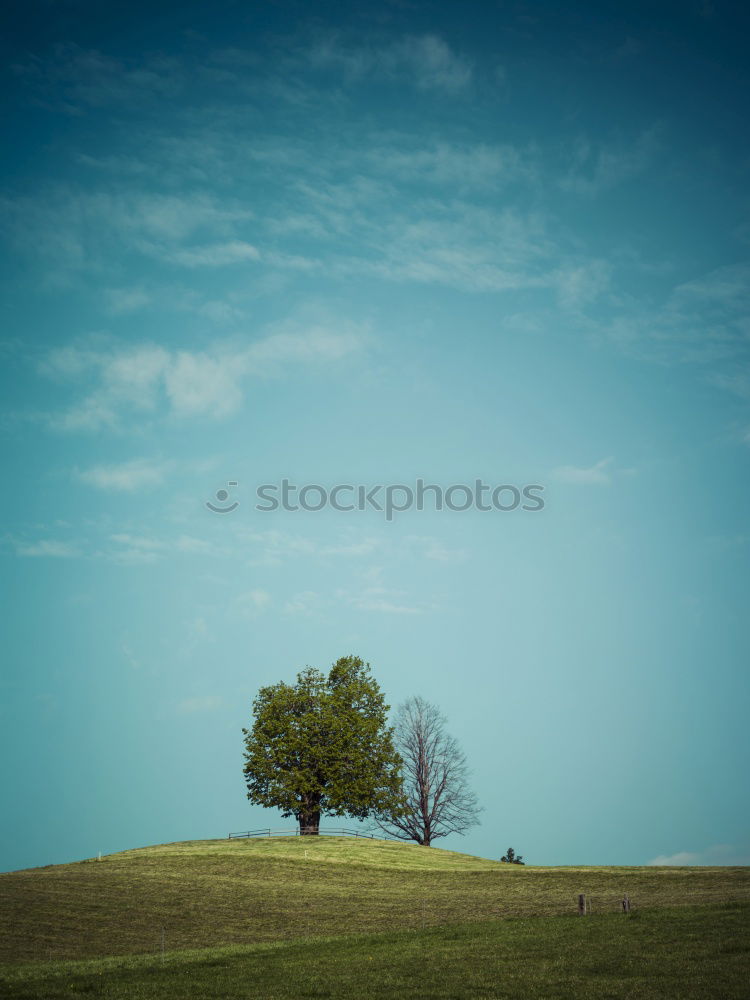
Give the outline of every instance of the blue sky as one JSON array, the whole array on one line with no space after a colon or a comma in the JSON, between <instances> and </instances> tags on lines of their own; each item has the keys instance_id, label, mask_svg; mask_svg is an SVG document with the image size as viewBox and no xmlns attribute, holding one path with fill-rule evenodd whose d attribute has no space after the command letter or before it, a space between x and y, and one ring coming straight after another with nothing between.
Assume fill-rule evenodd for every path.
<instances>
[{"instance_id":1,"label":"blue sky","mask_svg":"<svg viewBox=\"0 0 750 1000\"><path fill-rule=\"evenodd\" d=\"M2 239L3 610L2 739L6 807L0 868L66 861L151 843L216 836L280 821L245 801L240 737L258 688L353 652L369 661L392 706L417 693L440 706L466 752L484 811L482 826L441 844L498 859L509 845L537 864L749 863L747 672L750 204L748 198L746 18L734 4L476 4L338 4L133 5L65 3L20 5L4 46L6 120L12 140L0 205ZM413 484L418 477L437 484L543 484L543 511L402 511L389 523L379 511L256 511L259 484ZM236 511L215 515L204 505L232 480Z\"/></svg>"}]
</instances>

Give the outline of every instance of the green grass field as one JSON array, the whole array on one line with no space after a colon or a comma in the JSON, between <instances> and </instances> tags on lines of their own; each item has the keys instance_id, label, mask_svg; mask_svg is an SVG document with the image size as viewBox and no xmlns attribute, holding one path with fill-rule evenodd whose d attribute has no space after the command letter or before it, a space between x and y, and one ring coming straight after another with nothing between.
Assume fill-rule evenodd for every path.
<instances>
[{"instance_id":1,"label":"green grass field","mask_svg":"<svg viewBox=\"0 0 750 1000\"><path fill-rule=\"evenodd\" d=\"M11 997L453 997L747 997L750 977L750 868L554 868L510 866L453 852L389 842L322 837L190 842L130 851L95 860L0 875L1 993ZM585 918L575 917L578 892L586 892L594 912ZM635 907L628 917L619 911L625 891Z\"/></svg>"}]
</instances>

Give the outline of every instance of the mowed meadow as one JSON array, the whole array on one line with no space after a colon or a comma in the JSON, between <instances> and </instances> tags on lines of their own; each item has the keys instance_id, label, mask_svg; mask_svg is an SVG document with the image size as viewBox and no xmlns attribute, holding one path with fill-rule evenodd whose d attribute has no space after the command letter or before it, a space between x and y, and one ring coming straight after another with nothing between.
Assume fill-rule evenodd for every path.
<instances>
[{"instance_id":1,"label":"mowed meadow","mask_svg":"<svg viewBox=\"0 0 750 1000\"><path fill-rule=\"evenodd\" d=\"M3 995L18 997L95 996L171 997L402 996L445 997L558 996L744 996L750 967L750 868L565 867L514 866L448 851L387 841L330 837L289 838L187 842L131 850L103 858L0 875ZM584 918L576 916L578 893L586 893L592 912ZM631 915L622 914L621 901L626 892L633 904Z\"/></svg>"}]
</instances>

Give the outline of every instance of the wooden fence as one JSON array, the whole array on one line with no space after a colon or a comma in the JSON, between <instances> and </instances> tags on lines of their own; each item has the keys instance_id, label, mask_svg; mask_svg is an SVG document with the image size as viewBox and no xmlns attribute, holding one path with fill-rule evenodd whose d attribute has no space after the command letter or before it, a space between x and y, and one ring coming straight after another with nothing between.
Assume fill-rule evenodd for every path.
<instances>
[{"instance_id":1,"label":"wooden fence","mask_svg":"<svg viewBox=\"0 0 750 1000\"><path fill-rule=\"evenodd\" d=\"M228 833L228 839L286 836L299 836L301 830L297 827L293 829L281 830L274 830L270 828L266 828L242 832ZM324 836L348 836L365 839L387 839L392 840L397 838L386 837L386 835L342 828L318 828L318 834Z\"/></svg>"}]
</instances>

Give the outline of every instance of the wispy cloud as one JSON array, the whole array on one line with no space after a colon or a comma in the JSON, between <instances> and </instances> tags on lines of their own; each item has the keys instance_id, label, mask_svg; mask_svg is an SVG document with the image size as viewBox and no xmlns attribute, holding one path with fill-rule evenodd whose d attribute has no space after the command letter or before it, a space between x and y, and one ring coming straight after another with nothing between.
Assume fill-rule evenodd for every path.
<instances>
[{"instance_id":1,"label":"wispy cloud","mask_svg":"<svg viewBox=\"0 0 750 1000\"><path fill-rule=\"evenodd\" d=\"M144 267L158 267L165 281L200 268L243 276L250 283L307 272L342 281L363 277L397 283L435 284L475 292L552 289L564 308L592 300L608 286L607 264L587 254L553 224L538 199L498 200L498 192L516 183L529 193L549 186L539 150L496 143L436 140L431 136L361 131L327 136L324 145L304 135L294 140L261 134L250 142L238 137L231 121L222 125L197 123L191 134L177 138L154 135L145 169L154 175L144 181L132 176L129 157L124 177L114 161L104 173L105 181L94 177L93 190L60 185L29 197L7 198L1 207L18 252L44 257L45 274L68 282L139 260L138 280L132 293L113 294L110 312L133 310L143 304ZM251 174L269 193L250 210L244 201L216 191L236 191ZM195 186L195 171L221 175L227 184L209 194ZM142 189L167 175L179 193L164 194ZM181 309L184 295L162 296L161 306Z\"/></svg>"},{"instance_id":2,"label":"wispy cloud","mask_svg":"<svg viewBox=\"0 0 750 1000\"><path fill-rule=\"evenodd\" d=\"M107 309L114 315L121 315L131 313L143 309L152 303L152 295L147 291L139 286L129 288L114 288L105 290L104 296Z\"/></svg>"},{"instance_id":3,"label":"wispy cloud","mask_svg":"<svg viewBox=\"0 0 750 1000\"><path fill-rule=\"evenodd\" d=\"M546 219L540 212L486 204L480 206L451 192L450 197L415 196L413 192L394 191L389 182L355 175L347 181L322 179L314 184L303 178L294 182L306 207L304 213L308 225L314 224L335 243L313 242L306 262L313 267L324 254L326 274L340 278L367 277L399 283L435 284L474 292L505 291L529 288L559 288L560 247L550 234ZM569 248L570 267L582 268L587 262ZM280 267L285 266L284 255L276 258ZM282 208L281 219L288 215Z\"/></svg>"},{"instance_id":4,"label":"wispy cloud","mask_svg":"<svg viewBox=\"0 0 750 1000\"><path fill-rule=\"evenodd\" d=\"M348 607L355 610L370 613L401 616L419 615L433 609L428 602L411 602L404 591L377 585L356 588L340 589L327 594L309 590L300 592L292 596L283 606L284 613L289 615L318 616L326 613L333 608L337 608L340 615L342 607Z\"/></svg>"},{"instance_id":5,"label":"wispy cloud","mask_svg":"<svg viewBox=\"0 0 750 1000\"><path fill-rule=\"evenodd\" d=\"M127 565L152 564L169 548L168 542L144 536L140 536L127 533L115 533L110 536L110 540L115 547L99 554L113 561Z\"/></svg>"},{"instance_id":6,"label":"wispy cloud","mask_svg":"<svg viewBox=\"0 0 750 1000\"><path fill-rule=\"evenodd\" d=\"M211 268L217 268L250 260L257 261L260 257L260 253L256 247L246 242L234 240L228 242L187 248L176 250L168 255L170 260L190 268L206 267Z\"/></svg>"},{"instance_id":7,"label":"wispy cloud","mask_svg":"<svg viewBox=\"0 0 750 1000\"><path fill-rule=\"evenodd\" d=\"M182 534L175 541L174 546L177 551L182 553L206 555L214 554L224 550L218 549L213 542L203 538L197 538L193 536Z\"/></svg>"},{"instance_id":8,"label":"wispy cloud","mask_svg":"<svg viewBox=\"0 0 750 1000\"><path fill-rule=\"evenodd\" d=\"M468 554L464 548L450 548L438 539L432 536L409 536L406 541L417 553L427 559L448 564L453 564L462 562L466 559Z\"/></svg>"},{"instance_id":9,"label":"wispy cloud","mask_svg":"<svg viewBox=\"0 0 750 1000\"><path fill-rule=\"evenodd\" d=\"M391 82L410 83L420 90L456 95L465 91L471 83L473 68L469 60L455 51L439 36L430 33L421 35L411 35L383 44L366 45L350 43L335 35L319 40L298 57L298 62L311 68L337 71L346 83L377 80Z\"/></svg>"},{"instance_id":10,"label":"wispy cloud","mask_svg":"<svg viewBox=\"0 0 750 1000\"><path fill-rule=\"evenodd\" d=\"M266 611L269 607L272 601L271 595L265 590L261 588L255 588L236 596L234 604L235 608L240 615L247 618L254 618Z\"/></svg>"},{"instance_id":11,"label":"wispy cloud","mask_svg":"<svg viewBox=\"0 0 750 1000\"><path fill-rule=\"evenodd\" d=\"M103 490L119 492L132 492L147 487L157 486L162 483L170 467L170 462L143 459L135 459L119 464L99 465L80 471L77 476L84 482Z\"/></svg>"},{"instance_id":12,"label":"wispy cloud","mask_svg":"<svg viewBox=\"0 0 750 1000\"><path fill-rule=\"evenodd\" d=\"M334 608L338 617L348 609L366 613L402 616L420 615L435 610L435 605L427 599L414 600L403 588L389 586L385 579L385 568L380 565L374 565L357 571L353 580L348 586L329 591L304 590L295 594L283 605L284 614L322 617Z\"/></svg>"},{"instance_id":13,"label":"wispy cloud","mask_svg":"<svg viewBox=\"0 0 750 1000\"><path fill-rule=\"evenodd\" d=\"M314 591L308 590L295 594L284 604L283 608L284 614L295 615L302 615L308 617L319 612L329 603L320 594Z\"/></svg>"},{"instance_id":14,"label":"wispy cloud","mask_svg":"<svg viewBox=\"0 0 750 1000\"><path fill-rule=\"evenodd\" d=\"M346 600L355 608L362 611L380 613L391 615L419 615L430 609L428 605L422 602L411 602L403 591L377 586L363 588L362 592L344 595L341 591L339 596L346 596Z\"/></svg>"},{"instance_id":15,"label":"wispy cloud","mask_svg":"<svg viewBox=\"0 0 750 1000\"><path fill-rule=\"evenodd\" d=\"M94 387L66 411L49 416L50 424L56 430L73 431L120 427L124 417L152 417L165 409L174 418L204 417L217 420L236 412L243 403L245 380L253 375L278 374L290 365L309 365L321 362L335 362L361 349L366 339L365 328L351 324L317 322L310 325L287 324L276 327L264 337L219 345L207 351L174 350L151 344L129 346L114 340L77 343L49 352L39 368L43 375L74 387L96 383ZM128 480L158 476L155 469L142 465L124 471L119 479L121 489ZM117 469L102 468L89 472L89 481L101 486L107 481L116 489Z\"/></svg>"},{"instance_id":16,"label":"wispy cloud","mask_svg":"<svg viewBox=\"0 0 750 1000\"><path fill-rule=\"evenodd\" d=\"M355 558L370 555L380 547L381 541L371 536L359 537L348 534L337 541L325 542L305 536L274 530L262 531L241 532L240 538L248 544L251 564L256 565L279 565L292 559L307 557L325 560L331 558Z\"/></svg>"},{"instance_id":17,"label":"wispy cloud","mask_svg":"<svg viewBox=\"0 0 750 1000\"><path fill-rule=\"evenodd\" d=\"M602 143L596 144L582 137L574 144L570 153L571 164L559 183L564 190L591 197L596 196L640 175L651 166L660 151L661 145L658 127L651 127L627 142L623 141L617 145Z\"/></svg>"},{"instance_id":18,"label":"wispy cloud","mask_svg":"<svg viewBox=\"0 0 750 1000\"><path fill-rule=\"evenodd\" d=\"M516 180L530 181L537 176L538 170L530 155L509 144L428 142L410 137L391 136L386 143L374 136L364 149L357 149L353 167L360 158L369 171L385 179L401 182L419 182L437 186L451 185L453 191L471 189L494 190Z\"/></svg>"},{"instance_id":19,"label":"wispy cloud","mask_svg":"<svg viewBox=\"0 0 750 1000\"><path fill-rule=\"evenodd\" d=\"M750 849L744 849L725 844L718 844L701 851L680 851L670 855L660 855L647 862L647 866L745 866L750 864Z\"/></svg>"},{"instance_id":20,"label":"wispy cloud","mask_svg":"<svg viewBox=\"0 0 750 1000\"><path fill-rule=\"evenodd\" d=\"M361 611L390 615L419 615L435 609L434 605L427 600L413 600L404 589L389 586L384 579L385 571L382 566L376 565L370 567L361 574L361 584L348 590L339 590L336 595L337 599L344 602Z\"/></svg>"},{"instance_id":21,"label":"wispy cloud","mask_svg":"<svg viewBox=\"0 0 750 1000\"><path fill-rule=\"evenodd\" d=\"M186 76L178 59L157 55L147 56L124 61L99 51L83 48L74 44L57 44L51 58L30 57L15 64L13 70L35 94L38 102L77 115L85 109L94 109L123 104L131 106L175 97L183 88Z\"/></svg>"},{"instance_id":22,"label":"wispy cloud","mask_svg":"<svg viewBox=\"0 0 750 1000\"><path fill-rule=\"evenodd\" d=\"M254 217L254 212L234 199L208 194L201 190L172 193L158 193L133 187L123 187L113 190L99 184L92 189L56 184L30 195L0 199L0 213L5 229L21 254L44 258L48 281L69 282L75 275L88 273L107 274L114 261L133 255L150 260L156 259L168 265L194 268L202 266L213 267L258 259L258 251L237 233ZM113 306L128 305L127 297L119 302L116 295Z\"/></svg>"},{"instance_id":23,"label":"wispy cloud","mask_svg":"<svg viewBox=\"0 0 750 1000\"><path fill-rule=\"evenodd\" d=\"M706 272L688 281L675 284L658 302L621 302L618 315L605 327L606 336L626 354L641 360L663 364L703 366L707 371L706 378L715 385L742 397L750 396L750 380L746 368L750 330L750 261L743 261Z\"/></svg>"},{"instance_id":24,"label":"wispy cloud","mask_svg":"<svg viewBox=\"0 0 750 1000\"><path fill-rule=\"evenodd\" d=\"M100 558L125 565L152 564L163 558L177 555L194 556L226 555L228 550L219 547L213 542L206 539L184 534L174 537L155 538L149 535L139 535L128 532L118 532L110 535L107 540L109 544L97 551L96 555Z\"/></svg>"},{"instance_id":25,"label":"wispy cloud","mask_svg":"<svg viewBox=\"0 0 750 1000\"><path fill-rule=\"evenodd\" d=\"M577 485L610 485L613 477L614 463L613 457L607 457L589 467L580 467L569 465L557 467L552 473L552 478L561 483Z\"/></svg>"},{"instance_id":26,"label":"wispy cloud","mask_svg":"<svg viewBox=\"0 0 750 1000\"><path fill-rule=\"evenodd\" d=\"M196 84L233 94L249 90L248 69L252 69L255 92L260 88L269 100L305 105L316 88L316 75L321 71L337 73L342 84L373 83L396 84L446 96L457 96L469 89L473 74L472 62L433 32L367 43L345 39L339 34L298 38L296 47L270 48L265 58L241 48L208 51L202 60L191 58L189 64L179 55L144 54L127 59L72 44L57 45L51 56L43 59L32 56L11 67L37 103L77 116L99 109L138 108L186 97Z\"/></svg>"},{"instance_id":27,"label":"wispy cloud","mask_svg":"<svg viewBox=\"0 0 750 1000\"><path fill-rule=\"evenodd\" d=\"M16 542L16 554L22 557L37 558L72 558L81 555L78 547L72 543L65 541L50 539L42 539L34 542Z\"/></svg>"}]
</instances>

